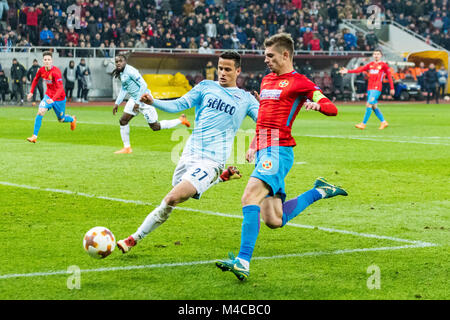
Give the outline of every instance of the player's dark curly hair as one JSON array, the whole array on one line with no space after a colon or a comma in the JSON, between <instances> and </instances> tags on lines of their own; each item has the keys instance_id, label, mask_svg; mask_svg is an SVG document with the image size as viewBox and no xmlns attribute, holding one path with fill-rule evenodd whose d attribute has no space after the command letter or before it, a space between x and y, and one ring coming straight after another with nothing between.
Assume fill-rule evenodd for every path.
<instances>
[{"instance_id":1,"label":"player's dark curly hair","mask_svg":"<svg viewBox=\"0 0 450 320\"><path fill-rule=\"evenodd\" d=\"M112 75L115 78L120 78L120 74L122 70L118 70L117 68L113 70ZM123 54L119 54L117 55L116 56L116 57L120 57L124 59L126 62L127 60L127 56Z\"/></svg>"}]
</instances>

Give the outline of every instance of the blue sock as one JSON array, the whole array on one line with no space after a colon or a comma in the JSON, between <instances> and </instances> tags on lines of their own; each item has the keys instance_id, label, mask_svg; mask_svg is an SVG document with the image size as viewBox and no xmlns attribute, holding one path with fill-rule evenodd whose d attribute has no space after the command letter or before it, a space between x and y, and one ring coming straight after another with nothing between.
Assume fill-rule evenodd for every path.
<instances>
[{"instance_id":1,"label":"blue sock","mask_svg":"<svg viewBox=\"0 0 450 320\"><path fill-rule=\"evenodd\" d=\"M237 257L250 262L252 256L256 241L259 233L260 227L260 207L256 205L249 205L242 208L244 219L242 224L241 241L240 251Z\"/></svg>"},{"instance_id":2,"label":"blue sock","mask_svg":"<svg viewBox=\"0 0 450 320\"><path fill-rule=\"evenodd\" d=\"M365 124L367 123L370 117L372 112L372 108L371 107L367 107L366 110L363 121L364 125Z\"/></svg>"},{"instance_id":3,"label":"blue sock","mask_svg":"<svg viewBox=\"0 0 450 320\"><path fill-rule=\"evenodd\" d=\"M63 123L64 122L73 122L73 118L71 116L67 115L64 117Z\"/></svg>"},{"instance_id":4,"label":"blue sock","mask_svg":"<svg viewBox=\"0 0 450 320\"><path fill-rule=\"evenodd\" d=\"M316 201L322 199L322 195L314 188L305 192L296 198L290 200L285 202L283 206L282 227L289 221L294 218L304 210L310 205Z\"/></svg>"},{"instance_id":5,"label":"blue sock","mask_svg":"<svg viewBox=\"0 0 450 320\"><path fill-rule=\"evenodd\" d=\"M378 108L377 109L376 107L374 111L377 117L381 122L385 121L383 116L381 112Z\"/></svg>"},{"instance_id":6,"label":"blue sock","mask_svg":"<svg viewBox=\"0 0 450 320\"><path fill-rule=\"evenodd\" d=\"M36 136L37 136L41 126L43 117L42 115L37 115L35 119L34 130L33 134Z\"/></svg>"}]
</instances>

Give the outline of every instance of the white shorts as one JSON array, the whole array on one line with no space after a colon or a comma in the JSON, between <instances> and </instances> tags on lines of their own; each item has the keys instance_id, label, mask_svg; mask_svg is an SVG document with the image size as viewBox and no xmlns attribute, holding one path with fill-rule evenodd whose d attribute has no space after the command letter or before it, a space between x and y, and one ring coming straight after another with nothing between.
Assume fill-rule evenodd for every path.
<instances>
[{"instance_id":1,"label":"white shorts","mask_svg":"<svg viewBox=\"0 0 450 320\"><path fill-rule=\"evenodd\" d=\"M189 181L197 190L197 194L193 198L199 199L204 192L212 186L219 177L224 166L214 161L206 159L196 159L191 156L182 156L179 161L173 175L172 184L174 187L183 180Z\"/></svg>"},{"instance_id":2,"label":"white shorts","mask_svg":"<svg viewBox=\"0 0 450 320\"><path fill-rule=\"evenodd\" d=\"M135 116L139 113L142 113L149 124L154 123L158 121L158 115L156 110L153 106L149 105L146 104L139 101L137 102L132 98L130 98L127 102L124 109L124 112L132 115ZM134 106L136 103L140 106L137 112L134 111Z\"/></svg>"}]
</instances>

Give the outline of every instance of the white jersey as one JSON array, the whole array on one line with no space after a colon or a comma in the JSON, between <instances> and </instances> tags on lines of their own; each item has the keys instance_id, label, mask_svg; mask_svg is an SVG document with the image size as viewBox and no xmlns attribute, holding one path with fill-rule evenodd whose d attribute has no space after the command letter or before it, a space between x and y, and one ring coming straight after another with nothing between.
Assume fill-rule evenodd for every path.
<instances>
[{"instance_id":1,"label":"white jersey","mask_svg":"<svg viewBox=\"0 0 450 320\"><path fill-rule=\"evenodd\" d=\"M179 99L168 101L155 100L153 106L162 110L170 112L176 112L195 107L195 123L193 133L189 138L183 152L183 157L190 156L212 160L220 164L225 164L231 152L235 136L245 117L249 116L256 122L258 113L259 103L250 93L236 87L228 88L223 87L217 82L209 80L204 80Z\"/></svg>"},{"instance_id":2,"label":"white jersey","mask_svg":"<svg viewBox=\"0 0 450 320\"><path fill-rule=\"evenodd\" d=\"M127 64L124 69L120 74L120 78L122 85L120 91L116 100L114 104L119 105L126 96L127 92L134 101L138 102L143 94L148 91L149 92L147 88L147 84L137 69L132 66Z\"/></svg>"}]
</instances>

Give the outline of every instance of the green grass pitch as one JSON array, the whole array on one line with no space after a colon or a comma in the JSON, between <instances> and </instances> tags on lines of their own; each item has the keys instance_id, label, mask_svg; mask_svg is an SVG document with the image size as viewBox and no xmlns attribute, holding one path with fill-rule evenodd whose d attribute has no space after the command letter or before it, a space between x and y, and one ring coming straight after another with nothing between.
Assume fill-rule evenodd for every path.
<instances>
[{"instance_id":1,"label":"green grass pitch","mask_svg":"<svg viewBox=\"0 0 450 320\"><path fill-rule=\"evenodd\" d=\"M82 248L82 240L86 231L95 226L107 226L119 240L131 234L171 188L171 180L175 164L171 159L180 149L182 137L191 131L182 128L151 132L141 115L131 121L132 155L114 155L121 146L118 121L120 115L112 116L111 107L67 107L67 113L77 115L78 127L72 132L67 124L58 123L52 111L45 115L37 144L28 143L25 139L32 134L36 107L0 107L0 237L2 244L0 271L0 299L315 299L449 299L450 181L450 105L386 104L379 105L391 126L381 132L378 119L373 115L364 131L353 128L363 118L364 106L341 105L338 117L327 117L316 112L301 111L292 129L296 140L295 163L286 180L288 198L292 198L311 188L316 177L322 176L346 189L350 196L317 201L282 229L272 230L262 224L248 281L240 283L230 272L224 273L214 266L214 260L225 258L228 251L238 252L242 219L240 199L254 164L242 163L244 138L255 126L247 117L238 136L235 155L228 163L236 163L244 175L242 179L216 185L205 193L200 201L192 199L179 206L165 224L157 229L125 256L117 248L106 260L91 259ZM67 287L74 274L66 272L71 265L81 269L79 289ZM177 116L158 111L161 120ZM186 113L193 123L194 114L191 110Z\"/></svg>"}]
</instances>

